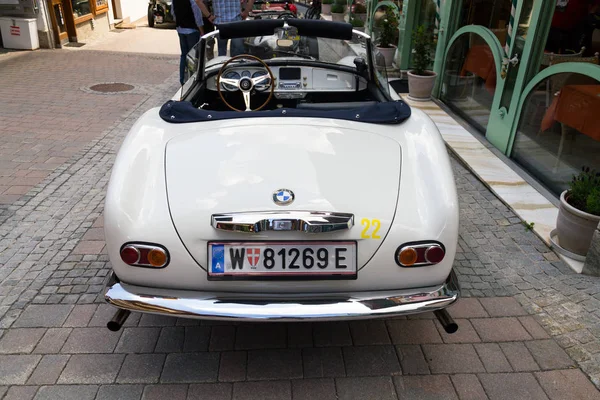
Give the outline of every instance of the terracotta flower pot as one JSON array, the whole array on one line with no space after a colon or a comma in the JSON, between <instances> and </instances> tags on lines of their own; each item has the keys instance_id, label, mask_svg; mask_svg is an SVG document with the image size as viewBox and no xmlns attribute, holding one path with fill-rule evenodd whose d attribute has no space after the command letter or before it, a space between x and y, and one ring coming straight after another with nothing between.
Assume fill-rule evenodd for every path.
<instances>
[{"instance_id":1,"label":"terracotta flower pot","mask_svg":"<svg viewBox=\"0 0 600 400\"><path fill-rule=\"evenodd\" d=\"M325 15L330 15L331 13L331 4L322 4L321 7L321 13Z\"/></svg>"},{"instance_id":2,"label":"terracotta flower pot","mask_svg":"<svg viewBox=\"0 0 600 400\"><path fill-rule=\"evenodd\" d=\"M345 22L344 17L345 14L343 13L331 13L332 19L332 21L341 22Z\"/></svg>"},{"instance_id":3,"label":"terracotta flower pot","mask_svg":"<svg viewBox=\"0 0 600 400\"><path fill-rule=\"evenodd\" d=\"M598 216L584 212L570 205L567 201L568 197L566 189L560 196L560 203L559 212L557 220L557 231L560 247L578 255L585 256L588 252L594 231L600 222L600 216Z\"/></svg>"},{"instance_id":4,"label":"terracotta flower pot","mask_svg":"<svg viewBox=\"0 0 600 400\"><path fill-rule=\"evenodd\" d=\"M387 67L391 67L393 63L396 50L396 46L383 48L377 46L377 50L381 53L385 60L385 66Z\"/></svg>"},{"instance_id":5,"label":"terracotta flower pot","mask_svg":"<svg viewBox=\"0 0 600 400\"><path fill-rule=\"evenodd\" d=\"M427 75L423 76L414 74L411 70L407 72L408 77L409 97L411 100L424 101L431 99L431 95L435 82L437 75L434 71L426 71Z\"/></svg>"}]
</instances>

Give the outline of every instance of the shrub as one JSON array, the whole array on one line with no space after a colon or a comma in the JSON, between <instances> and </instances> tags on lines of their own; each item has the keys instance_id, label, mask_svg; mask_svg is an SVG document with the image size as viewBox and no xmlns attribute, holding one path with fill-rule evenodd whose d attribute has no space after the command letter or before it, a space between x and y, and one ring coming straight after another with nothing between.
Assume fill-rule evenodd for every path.
<instances>
[{"instance_id":1,"label":"shrub","mask_svg":"<svg viewBox=\"0 0 600 400\"><path fill-rule=\"evenodd\" d=\"M334 0L322 0L322 4L328 4L330 5L334 3Z\"/></svg>"},{"instance_id":2,"label":"shrub","mask_svg":"<svg viewBox=\"0 0 600 400\"><path fill-rule=\"evenodd\" d=\"M359 3L355 5L354 9L354 13L359 14L363 14L367 12L366 7L362 4Z\"/></svg>"},{"instance_id":3,"label":"shrub","mask_svg":"<svg viewBox=\"0 0 600 400\"><path fill-rule=\"evenodd\" d=\"M395 41L395 30L397 27L397 20L395 15L391 8L387 8L385 13L385 17L380 21L381 32L379 38L379 42L378 46L381 48L391 48Z\"/></svg>"},{"instance_id":4,"label":"shrub","mask_svg":"<svg viewBox=\"0 0 600 400\"><path fill-rule=\"evenodd\" d=\"M347 1L345 0L334 0L334 3L340 5L345 6L347 5Z\"/></svg>"},{"instance_id":5,"label":"shrub","mask_svg":"<svg viewBox=\"0 0 600 400\"><path fill-rule=\"evenodd\" d=\"M331 13L344 13L344 9L342 5L338 4L333 4L331 8Z\"/></svg>"},{"instance_id":6,"label":"shrub","mask_svg":"<svg viewBox=\"0 0 600 400\"><path fill-rule=\"evenodd\" d=\"M569 204L581 211L600 216L600 173L590 169L589 167L583 167L581 172L572 179L569 190L566 197Z\"/></svg>"},{"instance_id":7,"label":"shrub","mask_svg":"<svg viewBox=\"0 0 600 400\"><path fill-rule=\"evenodd\" d=\"M420 25L413 33L413 62L414 68L413 73L417 75L427 75L426 71L431 62L431 49L433 42L431 35L426 31L424 26Z\"/></svg>"},{"instance_id":8,"label":"shrub","mask_svg":"<svg viewBox=\"0 0 600 400\"><path fill-rule=\"evenodd\" d=\"M350 21L353 27L364 27L364 23L361 19L357 18L352 18Z\"/></svg>"}]
</instances>

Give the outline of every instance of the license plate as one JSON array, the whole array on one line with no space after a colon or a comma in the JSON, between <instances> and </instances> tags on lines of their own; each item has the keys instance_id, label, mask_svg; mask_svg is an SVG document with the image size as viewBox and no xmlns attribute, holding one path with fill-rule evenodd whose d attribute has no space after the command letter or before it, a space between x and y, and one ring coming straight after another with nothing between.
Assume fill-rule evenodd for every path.
<instances>
[{"instance_id":1,"label":"license plate","mask_svg":"<svg viewBox=\"0 0 600 400\"><path fill-rule=\"evenodd\" d=\"M163 23L163 17L161 16L155 16L155 22L161 24L159 23Z\"/></svg>"},{"instance_id":2,"label":"license plate","mask_svg":"<svg viewBox=\"0 0 600 400\"><path fill-rule=\"evenodd\" d=\"M214 277L223 276L321 276L355 276L357 271L356 242L218 242L209 243L208 261L209 275Z\"/></svg>"}]
</instances>

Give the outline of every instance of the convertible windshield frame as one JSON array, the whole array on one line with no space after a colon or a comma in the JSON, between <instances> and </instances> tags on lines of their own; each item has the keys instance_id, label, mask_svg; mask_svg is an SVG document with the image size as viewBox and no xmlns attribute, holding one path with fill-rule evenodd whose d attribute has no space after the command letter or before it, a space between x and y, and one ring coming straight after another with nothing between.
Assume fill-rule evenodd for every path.
<instances>
[{"instance_id":1,"label":"convertible windshield frame","mask_svg":"<svg viewBox=\"0 0 600 400\"><path fill-rule=\"evenodd\" d=\"M251 37L261 35L265 36L275 34L275 29L285 25L294 26L298 25L305 30L298 33L304 36L315 36L319 39L351 40L354 35L364 40L367 72L368 81L373 82L379 87L382 85L375 73L375 61L373 57L373 45L370 34L347 28L352 26L347 23L324 21L289 19L277 20L240 21L221 25L221 29L212 31L202 36L196 47L196 71L190 79L194 82L185 89L182 87L180 100L189 100L197 92L196 88L205 81L207 76L213 74L212 68L222 64L218 63L206 67L206 43L211 39L215 40L223 36L228 39ZM293 59L294 63L310 66L319 66L348 72L357 73L356 68L345 65L318 60L311 60L298 57ZM267 64L276 65L283 63L290 63L293 56L288 58L270 59L264 60ZM386 90L382 90L383 95L391 101L391 98ZM341 26L346 32L334 31ZM312 35L316 32L322 36ZM313 33L310 28L315 28ZM305 21L298 24L297 21ZM223 27L225 27L224 36L223 33ZM211 70L207 75L207 69Z\"/></svg>"}]
</instances>

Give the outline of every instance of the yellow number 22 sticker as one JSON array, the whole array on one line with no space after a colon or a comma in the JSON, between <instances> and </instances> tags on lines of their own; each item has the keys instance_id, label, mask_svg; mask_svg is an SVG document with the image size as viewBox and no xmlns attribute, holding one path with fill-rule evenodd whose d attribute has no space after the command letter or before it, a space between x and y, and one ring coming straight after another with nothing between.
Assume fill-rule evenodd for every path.
<instances>
[{"instance_id":1,"label":"yellow number 22 sticker","mask_svg":"<svg viewBox=\"0 0 600 400\"><path fill-rule=\"evenodd\" d=\"M376 219L372 219L370 220L365 218L361 220L361 224L364 228L361 233L361 238L368 239L370 238L375 239L382 239L378 234L379 229L381 228L381 224L380 220ZM369 231L372 226L372 231L369 235Z\"/></svg>"}]
</instances>

